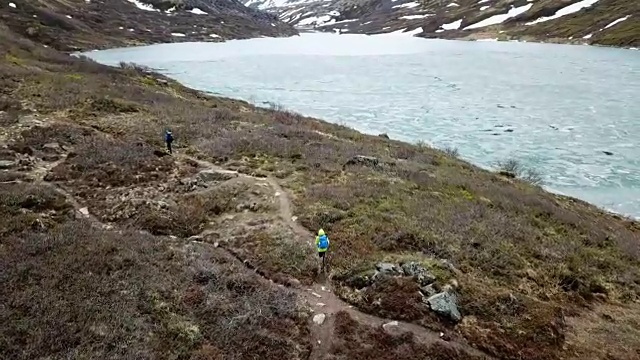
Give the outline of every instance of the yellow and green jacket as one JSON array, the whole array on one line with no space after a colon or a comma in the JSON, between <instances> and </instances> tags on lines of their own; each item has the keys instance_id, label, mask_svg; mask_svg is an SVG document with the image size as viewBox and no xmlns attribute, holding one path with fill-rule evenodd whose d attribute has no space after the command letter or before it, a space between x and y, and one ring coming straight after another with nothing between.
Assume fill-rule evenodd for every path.
<instances>
[{"instance_id":1,"label":"yellow and green jacket","mask_svg":"<svg viewBox=\"0 0 640 360\"><path fill-rule=\"evenodd\" d=\"M318 252L325 252L328 250L329 244L329 239L326 235L322 228L320 229L315 239L315 242Z\"/></svg>"}]
</instances>

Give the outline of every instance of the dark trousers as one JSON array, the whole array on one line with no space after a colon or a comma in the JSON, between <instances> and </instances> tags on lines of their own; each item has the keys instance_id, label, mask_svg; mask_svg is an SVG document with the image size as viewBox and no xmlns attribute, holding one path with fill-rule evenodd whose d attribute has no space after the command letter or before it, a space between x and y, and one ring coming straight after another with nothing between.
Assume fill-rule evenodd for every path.
<instances>
[{"instance_id":1,"label":"dark trousers","mask_svg":"<svg viewBox=\"0 0 640 360\"><path fill-rule=\"evenodd\" d=\"M167 149L170 154L172 154L172 143L171 141L167 141L166 143L167 145Z\"/></svg>"}]
</instances>

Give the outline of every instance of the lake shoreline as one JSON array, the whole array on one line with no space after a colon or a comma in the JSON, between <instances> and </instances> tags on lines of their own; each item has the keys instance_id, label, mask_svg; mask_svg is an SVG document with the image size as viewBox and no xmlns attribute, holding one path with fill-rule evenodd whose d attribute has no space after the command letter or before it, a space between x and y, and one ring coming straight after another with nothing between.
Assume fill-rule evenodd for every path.
<instances>
[{"instance_id":1,"label":"lake shoreline","mask_svg":"<svg viewBox=\"0 0 640 360\"><path fill-rule=\"evenodd\" d=\"M227 60L224 54L226 48L233 49L233 54L228 56L240 56L239 51L246 46L245 42L250 40L250 47L256 47L268 46L274 54L289 55L297 54L308 55L324 54L325 52L316 50L321 46L315 43L315 39L331 41L335 48L326 53L326 54L355 55L361 54L365 55L382 54L386 54L385 50L378 51L379 45L377 45L381 40L388 39L399 44L406 43L406 45L399 46L396 50L398 50L397 54L404 54L405 48L411 51L412 46L422 46L428 49L432 48L436 52L443 50L436 50L442 47L445 49L453 48L454 49L463 49L464 44L470 42L464 41L439 41L423 42L421 38L405 37L400 34L373 36L359 34L347 35L337 35L317 32L303 34L298 38L276 39L264 39L242 40L234 41L233 44L205 44L204 48L199 47L200 43L182 44L174 44L165 46L161 45L154 46L151 54L155 55L145 55L146 51L144 50L127 49L127 57L135 60L137 56L141 61L132 61L147 65L144 60L148 56L152 59L155 58L164 58L163 62L169 61L165 65L170 63L174 59L170 54L168 59L165 55L161 55L164 49L174 49L169 52L178 53L194 53L203 52L205 58L209 52L221 53L220 58L214 62L210 63L211 66L221 62L230 61L229 64L233 64L233 61ZM345 121L339 113L333 112L330 114L322 111L305 109L305 103L291 103L290 100L297 100L290 96L304 96L299 100L303 100L306 94L312 94L314 101L322 103L326 100L330 101L325 105L333 107L338 106L331 102L332 98L323 97L313 91L328 92L327 94L336 91L342 93L342 90L331 85L321 87L314 90L313 84L305 84L304 80L300 85L294 85L290 86L285 84L276 85L275 88L280 89L272 91L274 95L269 95L269 93L261 90L257 92L249 90L253 88L263 88L267 89L274 86L269 85L271 80L264 82L253 81L250 83L245 84L245 77L233 77L228 80L218 79L215 83L219 85L212 87L205 81L188 78L188 74L183 74L179 68L173 68L171 69L165 69L164 73L183 83L184 85L201 91L210 92L220 96L244 100L258 106L263 106L263 104L272 102L284 104L286 107L303 114L319 118L330 119L334 123L347 125L365 133L374 135L381 132L388 132L384 123L377 122L372 127L366 122L353 118ZM501 120L495 116L507 116L507 118L503 118L502 121L509 121L508 116L524 117L520 109L526 108L528 112L532 111L536 111L537 103L522 103L523 99L519 99L516 97L502 99L494 97L492 101L485 99L481 101L488 103L476 111L488 111L491 116L494 120L487 122L486 127L491 127L495 122ZM596 206L616 214L633 218L637 217L637 213L624 211L614 205L606 205L593 199L589 200L589 195L582 195L568 190L565 184L557 188L553 181L547 185L549 191L567 196L572 196L589 201ZM393 137L397 138L401 141L407 141L413 143L427 139L431 142L435 143L435 147L443 147L442 140L447 138L445 135L451 133L450 129L442 128L440 133L429 132L417 138L408 139L406 136L388 133ZM512 156L502 152L504 155L497 158L495 157L487 163L486 159L482 160L478 160L478 155L476 151L469 153L469 149L465 149L464 143L460 151L468 157L464 157L481 168L495 171L494 162ZM530 44L520 43L521 45L517 47L512 47L509 45L495 45L489 44L478 47L474 45L474 48L483 49L496 49L496 51L502 51L507 49L511 49L517 53L518 49L528 49L528 46L544 46L549 51L559 51L551 44L546 44L532 43ZM503 130L512 132L514 129L497 128L487 134L499 132L507 141L516 141L508 139L515 139L522 138L523 134L529 132L527 124L511 124L516 126L515 133L506 133L502 134ZM551 136L557 137L557 141L567 141L562 136L568 137L569 140L576 136L582 136L584 130L575 135L570 135L575 131L562 129L557 132L552 131L548 128L544 127L532 129L538 132L543 131ZM457 87L455 83L467 78L466 76L449 79L449 76L442 76L446 81L439 90L433 90L439 92L453 90L452 96L460 97ZM624 153L624 149L610 149L606 141L598 141L596 147L603 150L612 151L619 153ZM546 123L557 115L552 113L538 113L536 122L541 121ZM597 151L591 154L581 153L580 157L588 156L593 157L600 157L596 160L600 163L603 161L608 162L612 158L604 157ZM466 138L467 144L471 141L494 141L491 137L484 139L478 138L482 133L473 134L469 133L472 138ZM475 112L463 111L455 108L447 109L447 111L454 111L456 115L466 118ZM523 156L536 158L539 150L532 149L521 155ZM365 80L366 74L362 74L350 73L354 76L354 80L359 83ZM368 98L353 98L354 103L350 107L359 103L366 103L373 100ZM198 58L200 55L188 55L188 61L192 64L198 64ZM408 117L413 113L420 114L420 109L416 108L413 110L406 110ZM393 114L389 113L383 113L383 115L378 114L376 117L381 116L385 118L395 118ZM458 106L464 108L468 105L464 100L464 98L460 98ZM471 123L472 128L483 127L482 123L476 121ZM552 127L560 126L560 128L566 128L571 129L575 126L562 125L548 125ZM288 47L296 45L296 52L289 53ZM103 53L88 53L89 56L96 55L98 60ZM597 174L583 172L586 170L582 170L585 177L590 177ZM482 100L476 97L468 100L472 103ZM602 194L597 194L597 199L606 201ZM545 173L552 174L557 173L552 169L548 169ZM548 161L557 161L551 154L551 157L547 157ZM109 61L105 62L106 64L117 65L117 62ZM384 91L384 87L376 90L370 90L375 94L376 91ZM589 116L584 119L592 119L594 114L584 114ZM588 141L587 138L581 140L576 138L575 141L583 142ZM231 71L232 74L241 73L240 67L237 71ZM568 47L563 51L572 51L573 47ZM246 75L250 77L254 76L258 77L262 76L258 73L254 75ZM108 51L107 53L116 54L118 49L114 49L114 52ZM176 56L175 61L181 61L181 56ZM213 68L209 68L205 71L218 71ZM573 113L570 112L564 115L573 117ZM492 104L496 104L498 108L491 109ZM488 131L491 129L477 129L477 131ZM574 80L570 78L566 80L571 84ZM364 44L362 49L355 44ZM409 103L407 109L411 109L413 105ZM436 79L434 85L443 79ZM455 88L447 90L450 84ZM359 43L360 39L367 40L363 43ZM263 53L267 56L270 52L268 51ZM531 51L539 51L533 47ZM401 43L399 41L390 39L401 39ZM402 107L404 106L395 104L394 107L398 106ZM536 167L537 165L531 163L531 166ZM350 45L352 41L357 41L352 45ZM468 76L474 76L471 72ZM409 87L407 91L413 91ZM317 108L319 109L324 107L324 105ZM350 90L343 94L348 94ZM309 38L304 39L305 35ZM163 67L161 64L157 67ZM526 83L531 80L525 80ZM312 91L311 93L307 93L307 91ZM517 66L515 70L517 74ZM378 100L383 100L383 97ZM486 149L486 146L481 147ZM566 133L568 135L561 135ZM153 62L151 67L153 68ZM475 115L479 115L477 112ZM603 115L597 115L600 117ZM569 123L573 125L577 124ZM490 152L494 152L492 149ZM568 163L566 166L570 166ZM629 206L628 204L623 206ZM348 59L349 57L343 58ZM493 101L499 102L495 103Z\"/></svg>"}]
</instances>

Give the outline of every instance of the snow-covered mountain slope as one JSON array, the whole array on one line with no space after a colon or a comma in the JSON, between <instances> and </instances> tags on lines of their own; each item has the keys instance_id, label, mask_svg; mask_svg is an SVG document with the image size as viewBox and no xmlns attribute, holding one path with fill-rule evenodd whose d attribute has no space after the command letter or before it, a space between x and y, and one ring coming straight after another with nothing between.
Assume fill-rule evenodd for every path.
<instances>
[{"instance_id":1,"label":"snow-covered mountain slope","mask_svg":"<svg viewBox=\"0 0 640 360\"><path fill-rule=\"evenodd\" d=\"M225 39L250 38L264 36L289 36L297 33L292 26L279 21L277 16L254 8L249 8L237 0L0 0L0 22L4 23L14 31L36 41L61 50L77 50L165 42L190 41L221 41Z\"/></svg>"},{"instance_id":2,"label":"snow-covered mountain slope","mask_svg":"<svg viewBox=\"0 0 640 360\"><path fill-rule=\"evenodd\" d=\"M590 43L619 46L640 46L640 0L246 0L245 5L275 13L284 21L300 28L311 28L322 31L334 31L344 33L361 33L372 34L399 31L411 31L422 37L440 38L487 39L509 40L516 39L540 41Z\"/></svg>"}]
</instances>

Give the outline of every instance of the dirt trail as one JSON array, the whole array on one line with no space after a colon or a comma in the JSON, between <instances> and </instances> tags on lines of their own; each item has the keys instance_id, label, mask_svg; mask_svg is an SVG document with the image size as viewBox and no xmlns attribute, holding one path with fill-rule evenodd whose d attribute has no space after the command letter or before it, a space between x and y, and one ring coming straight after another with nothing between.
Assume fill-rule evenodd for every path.
<instances>
[{"instance_id":1,"label":"dirt trail","mask_svg":"<svg viewBox=\"0 0 640 360\"><path fill-rule=\"evenodd\" d=\"M313 348L309 360L323 360L329 353L332 345L335 315L342 311L346 312L356 321L374 327L380 327L386 324L385 331L397 334L407 332L412 332L417 342L428 345L438 343L456 348L477 356L487 356L481 352L463 343L452 342L446 342L440 339L440 334L417 325L409 323L376 317L359 311L339 298L334 292L328 279L323 275L311 286L306 287L301 285L292 289L313 311L315 315L324 314L324 320L319 324L312 320L310 324L313 344ZM263 178L251 176L227 169L206 161L178 154L177 159L194 161L203 169L229 174L236 174L241 179L252 179L266 182L274 191L279 203L278 210L278 215L285 224L296 234L299 239L312 247L314 235L302 226L293 220L291 201L287 193L274 178L269 177ZM56 162L39 166L30 173L36 183L52 187L55 191L64 196L76 211L78 217L83 217L96 226L105 229L113 229L113 225L105 224L88 212L86 207L82 204L68 191L57 183L44 181L44 176L50 170L65 160L65 156ZM219 247L220 251L245 265L248 265L230 251L223 247ZM212 229L207 229L192 238L202 238L211 233ZM255 271L267 280L273 283L273 280Z\"/></svg>"},{"instance_id":2,"label":"dirt trail","mask_svg":"<svg viewBox=\"0 0 640 360\"><path fill-rule=\"evenodd\" d=\"M346 312L356 321L374 327L380 327L388 323L385 330L395 334L407 332L412 332L417 342L429 345L438 343L465 351L472 355L490 357L469 345L452 341L446 342L440 338L440 333L430 330L415 324L378 317L361 312L339 298L334 292L326 276L322 275L312 286L292 289L312 308L315 314L324 314L325 318L322 324L311 323L311 328L314 345L310 360L321 360L329 353L333 337L334 320L337 313L342 311ZM206 169L227 173L234 173L241 177L253 178L266 181L273 189L279 201L278 215L287 226L304 241L308 239L306 243L313 247L314 234L293 220L291 201L288 194L280 185L277 180L271 177L259 178L229 170L206 161L184 156L184 158L194 161Z\"/></svg>"}]
</instances>

